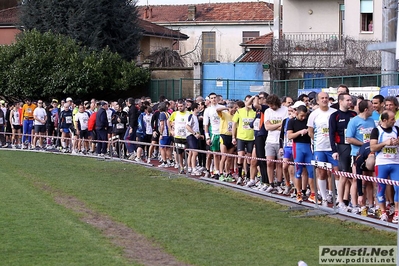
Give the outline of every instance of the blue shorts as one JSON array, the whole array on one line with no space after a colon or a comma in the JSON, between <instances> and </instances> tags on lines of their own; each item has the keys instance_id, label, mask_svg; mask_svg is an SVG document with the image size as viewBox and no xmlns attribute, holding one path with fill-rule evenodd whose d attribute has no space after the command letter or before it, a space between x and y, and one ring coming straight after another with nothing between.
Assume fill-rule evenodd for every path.
<instances>
[{"instance_id":1,"label":"blue shorts","mask_svg":"<svg viewBox=\"0 0 399 266\"><path fill-rule=\"evenodd\" d=\"M68 128L62 128L62 132L65 133L70 133L70 129Z\"/></svg>"},{"instance_id":2,"label":"blue shorts","mask_svg":"<svg viewBox=\"0 0 399 266\"><path fill-rule=\"evenodd\" d=\"M332 157L332 151L315 151L314 154L314 160L321 162L326 162L331 163L333 167L338 167L338 160L334 160Z\"/></svg>"},{"instance_id":3,"label":"blue shorts","mask_svg":"<svg viewBox=\"0 0 399 266\"><path fill-rule=\"evenodd\" d=\"M165 148L165 146L169 146L171 144L172 138L173 137L168 136L164 136L159 140L159 144L161 145L161 148Z\"/></svg>"},{"instance_id":4,"label":"blue shorts","mask_svg":"<svg viewBox=\"0 0 399 266\"><path fill-rule=\"evenodd\" d=\"M195 136L191 134L192 135L187 136L187 145L189 149L198 149L198 140Z\"/></svg>"},{"instance_id":5,"label":"blue shorts","mask_svg":"<svg viewBox=\"0 0 399 266\"><path fill-rule=\"evenodd\" d=\"M293 160L293 150L291 146L290 147L286 146L288 147L284 147L284 151L283 158L291 160Z\"/></svg>"}]
</instances>

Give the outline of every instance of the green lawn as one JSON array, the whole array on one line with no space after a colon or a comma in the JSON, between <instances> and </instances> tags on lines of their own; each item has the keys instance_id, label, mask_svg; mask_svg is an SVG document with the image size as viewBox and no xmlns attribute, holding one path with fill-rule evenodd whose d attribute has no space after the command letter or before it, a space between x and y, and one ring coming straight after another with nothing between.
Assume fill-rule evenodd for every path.
<instances>
[{"instance_id":1,"label":"green lawn","mask_svg":"<svg viewBox=\"0 0 399 266\"><path fill-rule=\"evenodd\" d=\"M122 250L114 247L99 231L80 221L78 215L55 203L50 192L40 188L40 184L45 184L63 193L77 197L93 210L106 214L161 245L178 259L196 265L295 265L300 260L304 260L310 265L318 265L318 250L320 245L396 245L396 234L379 231L366 227L329 218L292 218L293 213L282 212L286 207L222 188L215 187L183 178L169 178L169 175L156 170L125 163L61 155L12 151L0 151L1 164L0 181L0 261L8 265L120 265L128 264L122 255Z\"/></svg>"}]
</instances>

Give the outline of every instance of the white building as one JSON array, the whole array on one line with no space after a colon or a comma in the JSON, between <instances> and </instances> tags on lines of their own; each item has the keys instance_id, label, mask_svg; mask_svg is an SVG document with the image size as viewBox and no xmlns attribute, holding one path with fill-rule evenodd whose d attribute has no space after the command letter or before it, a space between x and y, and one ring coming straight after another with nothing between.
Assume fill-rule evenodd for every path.
<instances>
[{"instance_id":1,"label":"white building","mask_svg":"<svg viewBox=\"0 0 399 266\"><path fill-rule=\"evenodd\" d=\"M216 3L189 5L169 5L139 6L139 10L141 18L165 27L179 31L189 36L188 40L181 43L176 43L174 49L179 51L186 61L188 66L192 66L194 62L234 62L243 52L243 48L239 45L249 40L271 32L273 29L273 4L259 1L260 2L230 3Z\"/></svg>"}]
</instances>

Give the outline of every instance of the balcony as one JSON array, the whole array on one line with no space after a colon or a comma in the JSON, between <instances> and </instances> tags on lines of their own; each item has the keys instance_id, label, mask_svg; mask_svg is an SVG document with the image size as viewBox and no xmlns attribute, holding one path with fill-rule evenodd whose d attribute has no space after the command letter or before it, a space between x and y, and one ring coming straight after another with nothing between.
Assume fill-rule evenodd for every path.
<instances>
[{"instance_id":1,"label":"balcony","mask_svg":"<svg viewBox=\"0 0 399 266\"><path fill-rule=\"evenodd\" d=\"M284 33L282 36L279 47L279 51L289 51L301 53L306 53L323 52L327 53L332 52L340 52L342 49L342 40L341 36L337 33L311 33L295 32L290 33Z\"/></svg>"}]
</instances>

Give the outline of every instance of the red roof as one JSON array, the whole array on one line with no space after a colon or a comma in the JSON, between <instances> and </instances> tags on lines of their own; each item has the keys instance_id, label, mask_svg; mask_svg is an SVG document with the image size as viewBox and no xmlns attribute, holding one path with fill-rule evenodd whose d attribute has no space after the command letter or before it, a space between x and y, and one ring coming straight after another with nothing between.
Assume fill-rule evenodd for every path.
<instances>
[{"instance_id":1,"label":"red roof","mask_svg":"<svg viewBox=\"0 0 399 266\"><path fill-rule=\"evenodd\" d=\"M0 11L0 25L14 25L18 23L19 21L18 16L19 8L17 7L11 7L13 8L9 8L1 10Z\"/></svg>"},{"instance_id":2,"label":"red roof","mask_svg":"<svg viewBox=\"0 0 399 266\"><path fill-rule=\"evenodd\" d=\"M250 40L240 45L243 46L270 46L272 45L273 37L273 33L267 33L269 34L262 35L253 39Z\"/></svg>"},{"instance_id":3,"label":"red roof","mask_svg":"<svg viewBox=\"0 0 399 266\"><path fill-rule=\"evenodd\" d=\"M149 36L151 35L159 37L170 38L182 40L182 39L186 40L190 37L185 34L181 33L178 31L169 29L151 22L140 19L138 19L138 23L140 28L142 28L144 32L143 33L144 36Z\"/></svg>"},{"instance_id":4,"label":"red roof","mask_svg":"<svg viewBox=\"0 0 399 266\"><path fill-rule=\"evenodd\" d=\"M259 2L223 3L213 3L190 5L165 5L143 6L138 6L139 13L141 17L149 21L158 23L185 22L189 22L188 14L189 7L195 6L196 11L195 14L195 22L237 21L273 21L273 4L267 3L261 1ZM144 16L147 8L147 17Z\"/></svg>"},{"instance_id":5,"label":"red roof","mask_svg":"<svg viewBox=\"0 0 399 266\"><path fill-rule=\"evenodd\" d=\"M239 61L240 62L263 62L265 57L265 49L253 49L246 53L245 54Z\"/></svg>"}]
</instances>

